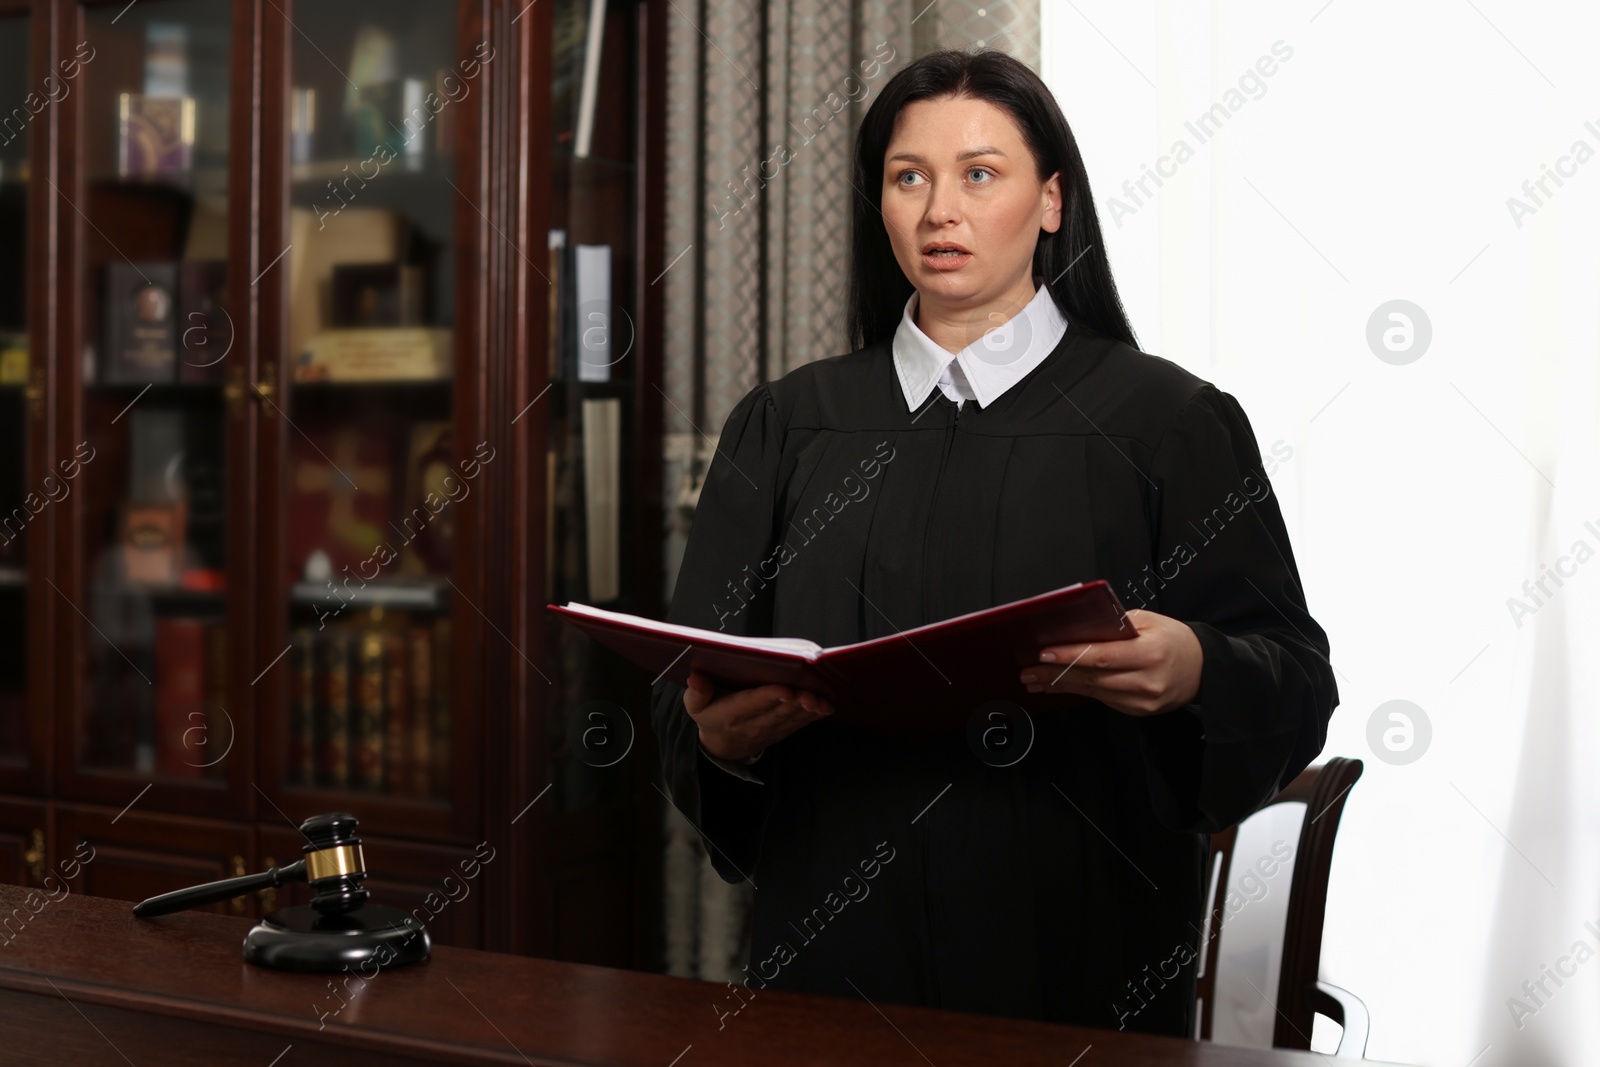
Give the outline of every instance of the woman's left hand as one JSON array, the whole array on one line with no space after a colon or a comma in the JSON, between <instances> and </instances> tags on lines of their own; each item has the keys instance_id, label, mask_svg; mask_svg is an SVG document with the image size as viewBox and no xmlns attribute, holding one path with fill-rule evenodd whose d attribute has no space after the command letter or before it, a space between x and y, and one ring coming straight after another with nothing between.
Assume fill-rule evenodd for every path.
<instances>
[{"instance_id":1,"label":"woman's left hand","mask_svg":"<svg viewBox=\"0 0 1600 1067\"><path fill-rule=\"evenodd\" d=\"M1193 630L1181 621L1148 610L1134 609L1126 612L1136 631L1135 638L1109 642L1054 645L1040 649L1040 663L1021 669L1022 680L1029 692L1071 693L1086 696L1125 714L1140 716L1160 714L1192 702L1198 696L1203 660L1202 648Z\"/></svg>"}]
</instances>

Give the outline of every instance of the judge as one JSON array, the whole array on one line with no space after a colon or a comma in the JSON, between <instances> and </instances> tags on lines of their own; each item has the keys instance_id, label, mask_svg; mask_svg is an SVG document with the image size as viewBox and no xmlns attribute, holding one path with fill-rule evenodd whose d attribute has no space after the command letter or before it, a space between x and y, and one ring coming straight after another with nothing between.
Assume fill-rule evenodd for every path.
<instances>
[{"instance_id":1,"label":"judge","mask_svg":"<svg viewBox=\"0 0 1600 1067\"><path fill-rule=\"evenodd\" d=\"M719 876L755 887L747 985L1193 1037L1208 834L1239 822L1316 757L1337 698L1325 632L1308 612L1289 540L1248 419L1235 398L1171 362L1139 351L1115 290L1081 157L1056 101L1034 73L1004 53L944 51L916 60L891 79L864 118L855 147L848 325L855 351L811 362L750 390L729 414L705 479L667 619L739 635L806 637L826 647L865 640L1095 578L1108 579L1128 608L1138 636L1118 642L1038 648L1038 661L972 713L979 729L913 740L869 735L834 718L827 698L779 685L732 689L701 673L655 686L652 714L671 800L696 824Z\"/></svg>"}]
</instances>

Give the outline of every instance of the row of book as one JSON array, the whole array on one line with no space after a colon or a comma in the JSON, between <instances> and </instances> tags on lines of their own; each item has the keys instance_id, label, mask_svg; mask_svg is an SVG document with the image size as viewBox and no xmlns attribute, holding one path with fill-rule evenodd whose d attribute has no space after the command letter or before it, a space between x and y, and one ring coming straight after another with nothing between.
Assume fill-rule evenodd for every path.
<instances>
[{"instance_id":1,"label":"row of book","mask_svg":"<svg viewBox=\"0 0 1600 1067\"><path fill-rule=\"evenodd\" d=\"M286 784L375 792L418 798L441 798L448 794L451 720L449 677L450 621L442 618L429 625L300 628L294 631L289 659L291 676ZM129 767L137 772L192 779L224 777L242 721L226 712L228 645L221 618L167 616L156 618L146 641L122 646L139 666L135 671L117 657L100 657L94 704L96 721L85 740L83 755L92 765Z\"/></svg>"},{"instance_id":2,"label":"row of book","mask_svg":"<svg viewBox=\"0 0 1600 1067\"><path fill-rule=\"evenodd\" d=\"M303 627L294 630L290 652L291 686L286 784L361 790L421 798L442 797L448 793L451 725L450 680L451 620L442 617L428 625L356 626L322 629Z\"/></svg>"},{"instance_id":3,"label":"row of book","mask_svg":"<svg viewBox=\"0 0 1600 1067\"><path fill-rule=\"evenodd\" d=\"M118 646L98 645L90 682L92 719L81 753L91 765L127 767L136 772L191 779L224 777L234 746L235 721L226 712L226 626L220 617L161 616L150 620L129 597L101 594L96 597L96 623Z\"/></svg>"}]
</instances>

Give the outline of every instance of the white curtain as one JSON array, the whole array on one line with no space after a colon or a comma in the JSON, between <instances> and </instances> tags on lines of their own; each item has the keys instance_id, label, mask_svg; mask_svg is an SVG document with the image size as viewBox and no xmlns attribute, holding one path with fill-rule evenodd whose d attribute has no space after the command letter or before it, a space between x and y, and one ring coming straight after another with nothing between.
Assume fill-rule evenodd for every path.
<instances>
[{"instance_id":1,"label":"white curtain","mask_svg":"<svg viewBox=\"0 0 1600 1067\"><path fill-rule=\"evenodd\" d=\"M1382 4L1359 1L1165 3L1151 0L1045 0L1041 66L1084 151L1111 258L1142 348L1183 365L1239 397L1252 422L1287 521L1312 611L1329 632L1341 695L1324 754L1360 757L1367 768L1346 805L1330 886L1322 977L1362 996L1373 1014L1369 1057L1410 1063L1483 1067L1600 1063L1600 554L1600 79L1591 54L1600 19L1592 5L1478 0Z\"/></svg>"}]
</instances>

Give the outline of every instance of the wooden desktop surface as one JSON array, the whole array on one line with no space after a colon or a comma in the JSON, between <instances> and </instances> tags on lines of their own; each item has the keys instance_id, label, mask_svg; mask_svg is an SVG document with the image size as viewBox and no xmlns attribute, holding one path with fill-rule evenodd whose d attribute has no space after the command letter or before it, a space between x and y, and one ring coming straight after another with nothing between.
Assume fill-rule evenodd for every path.
<instances>
[{"instance_id":1,"label":"wooden desktop surface","mask_svg":"<svg viewBox=\"0 0 1600 1067\"><path fill-rule=\"evenodd\" d=\"M433 1064L604 1065L608 1067L703 1067L707 1065L900 1064L910 1067L1006 1064L1156 1067L1292 1067L1333 1062L1312 1053L1246 1049L1191 1041L829 997L758 990L738 1013L721 1019L713 1005L736 1005L727 986L702 981L439 946L425 963L380 972L342 1008L332 993L329 976L272 972L243 962L240 944L250 924L245 919L193 912L136 920L128 903L73 894L39 907L43 891L0 885L0 1058L7 1064L272 1066Z\"/></svg>"}]
</instances>

